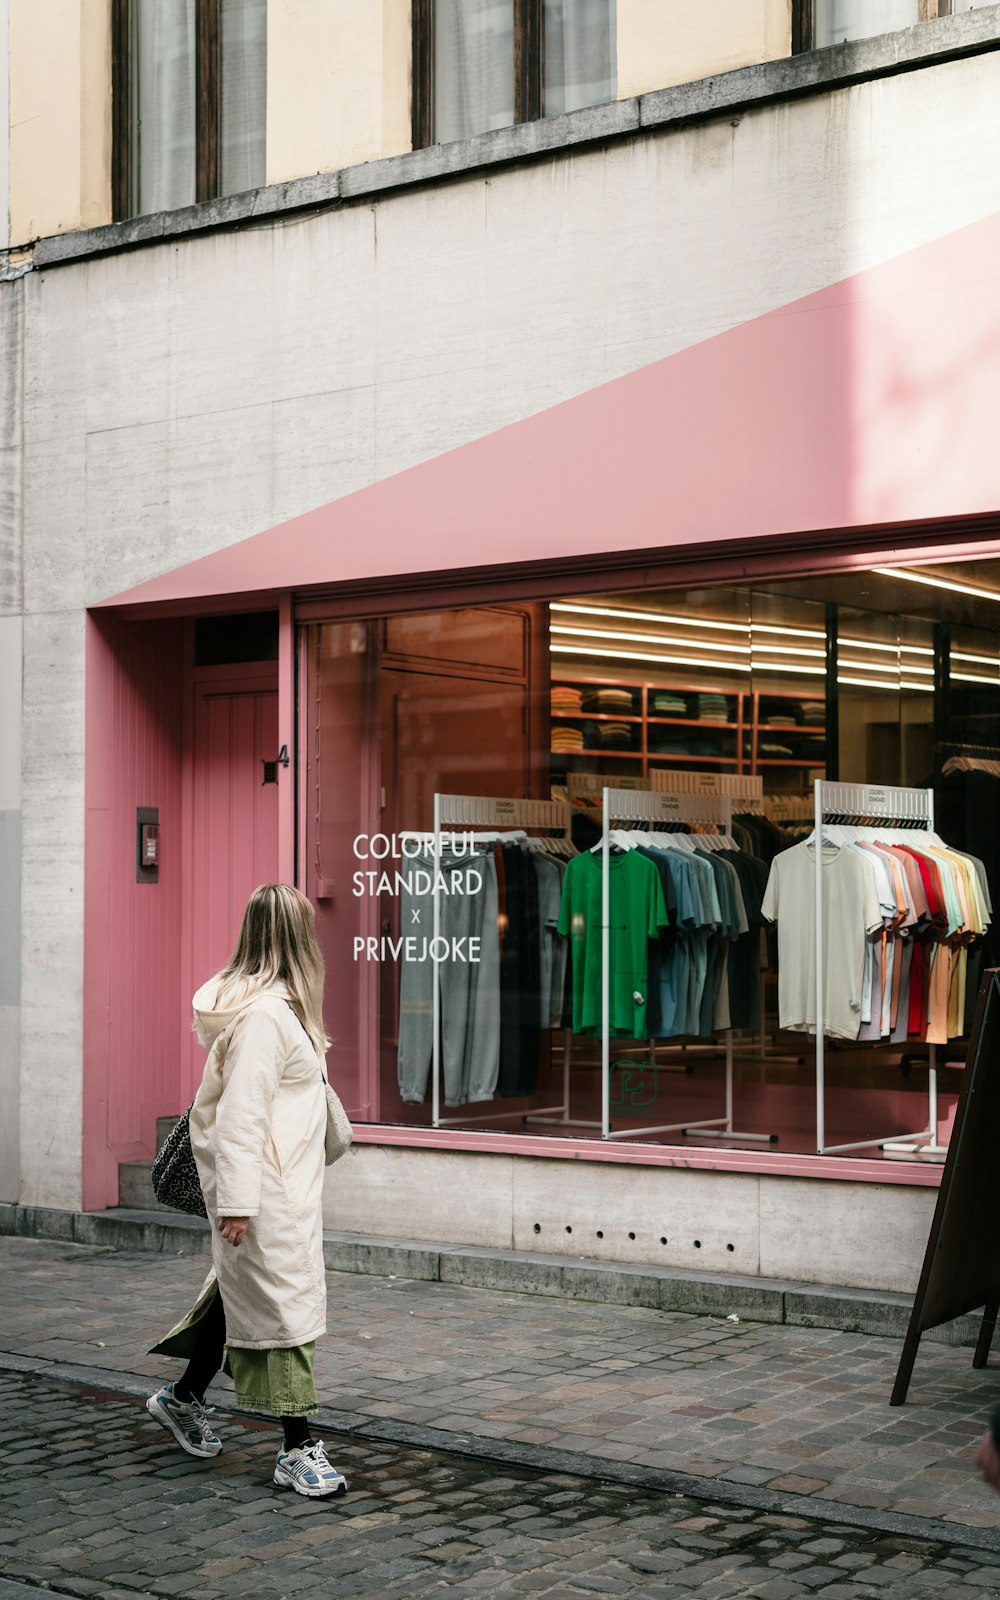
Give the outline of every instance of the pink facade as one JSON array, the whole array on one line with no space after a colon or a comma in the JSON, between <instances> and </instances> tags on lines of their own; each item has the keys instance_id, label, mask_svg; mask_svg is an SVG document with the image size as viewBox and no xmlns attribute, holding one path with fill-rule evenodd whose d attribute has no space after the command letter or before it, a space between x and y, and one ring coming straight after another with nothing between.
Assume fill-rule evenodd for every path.
<instances>
[{"instance_id":1,"label":"pink facade","mask_svg":"<svg viewBox=\"0 0 1000 1600\"><path fill-rule=\"evenodd\" d=\"M190 826L203 809L202 838L223 839L232 827L228 782L206 770L224 739L240 761L258 762L269 739L296 750L294 602L300 619L446 606L502 589L509 594L579 593L625 574L635 582L739 581L752 570L784 572L1000 552L1000 461L995 442L995 396L1000 390L1000 217L992 217L459 449L150 581L94 608L88 657L85 1155L85 1206L115 1203L118 1161L150 1150L155 1114L175 1110L190 1090L188 992L196 968L215 960L223 934L210 931L211 907L232 902L267 867L292 878L298 835L298 875L323 904L322 865L303 858L309 796L300 789L296 818L292 767L283 770L249 836L197 855ZM274 678L243 693L277 695L274 703L206 708L180 668L183 623L165 617L279 603L281 648ZM156 891L130 880L125 839L141 804L160 806L164 869ZM517 1143L522 1152L644 1162L680 1159L660 1149L530 1137ZM683 1164L753 1171L807 1170L752 1153L684 1151ZM440 1133L372 1129L361 1137L439 1146ZM908 1166L878 1172L882 1182L936 1182L936 1173ZM809 1173L850 1177L865 1163L808 1159ZM491 1149L503 1135L450 1133L447 1145ZM169 872L186 804L188 860L182 873ZM369 1086L357 1083L357 1110L364 1113Z\"/></svg>"},{"instance_id":2,"label":"pink facade","mask_svg":"<svg viewBox=\"0 0 1000 1600\"><path fill-rule=\"evenodd\" d=\"M1000 348L1000 216L993 216L465 446L116 596L106 605L172 603L274 590L371 588L421 574L475 575L532 565L608 570L609 557L725 558L731 577L754 546L775 540L838 547L846 564L870 531L884 551L889 530L901 529L898 557L923 546L927 525L949 523L948 551L978 548L979 526L958 532L956 521L994 517L1000 507L1000 476L993 435Z\"/></svg>"}]
</instances>

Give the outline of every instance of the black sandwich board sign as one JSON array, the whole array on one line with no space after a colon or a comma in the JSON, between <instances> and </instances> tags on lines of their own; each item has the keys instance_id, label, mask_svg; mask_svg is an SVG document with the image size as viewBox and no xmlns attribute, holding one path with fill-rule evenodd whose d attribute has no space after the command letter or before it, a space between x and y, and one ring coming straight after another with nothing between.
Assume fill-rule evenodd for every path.
<instances>
[{"instance_id":1,"label":"black sandwich board sign","mask_svg":"<svg viewBox=\"0 0 1000 1600\"><path fill-rule=\"evenodd\" d=\"M893 1406L904 1404L922 1332L982 1307L984 1311L972 1366L985 1368L1000 1307L1000 1072L1000 968L984 973L968 1047L967 1065L916 1296L890 1402Z\"/></svg>"}]
</instances>

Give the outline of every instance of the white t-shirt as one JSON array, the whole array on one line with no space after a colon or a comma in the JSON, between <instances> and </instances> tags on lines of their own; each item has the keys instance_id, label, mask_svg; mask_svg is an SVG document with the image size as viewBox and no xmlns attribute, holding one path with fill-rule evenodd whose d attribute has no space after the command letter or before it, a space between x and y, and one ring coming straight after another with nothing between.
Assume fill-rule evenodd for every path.
<instances>
[{"instance_id":1,"label":"white t-shirt","mask_svg":"<svg viewBox=\"0 0 1000 1600\"><path fill-rule=\"evenodd\" d=\"M845 847L823 844L824 980L824 1033L837 1038L857 1039L861 1020L866 935L882 926L882 913L874 870L861 853ZM762 905L762 916L778 923L779 1019L781 1028L799 1031L816 1031L816 979L815 925L816 917L816 848L811 842L798 845L774 857Z\"/></svg>"}]
</instances>

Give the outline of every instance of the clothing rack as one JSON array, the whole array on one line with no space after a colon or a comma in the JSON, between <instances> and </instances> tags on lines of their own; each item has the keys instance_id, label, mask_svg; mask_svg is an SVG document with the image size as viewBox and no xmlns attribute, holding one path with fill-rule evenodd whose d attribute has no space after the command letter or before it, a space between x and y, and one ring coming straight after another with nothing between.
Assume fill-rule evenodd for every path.
<instances>
[{"instance_id":1,"label":"clothing rack","mask_svg":"<svg viewBox=\"0 0 1000 1600\"><path fill-rule=\"evenodd\" d=\"M891 1135L836 1145L826 1145L825 1112L825 968L823 896L822 823L854 820L860 825L912 828L930 833L934 826L934 797L931 789L854 784L816 779L814 789L814 812L816 872L816 1066L817 1154L839 1153L878 1146L893 1154L919 1154L939 1156L947 1149L938 1142L938 1095L936 1045L929 1043L928 1126L916 1133Z\"/></svg>"},{"instance_id":2,"label":"clothing rack","mask_svg":"<svg viewBox=\"0 0 1000 1600\"><path fill-rule=\"evenodd\" d=\"M814 815L814 797L809 795L799 796L765 796L763 800L764 814L771 820L778 824L790 821L802 821L811 820Z\"/></svg>"},{"instance_id":3,"label":"clothing rack","mask_svg":"<svg viewBox=\"0 0 1000 1600\"><path fill-rule=\"evenodd\" d=\"M714 773L691 770L655 769L649 773L648 788L655 792L690 795L699 794L731 797L734 811L757 808L763 797L763 778L759 776ZM634 787L619 784L618 787Z\"/></svg>"},{"instance_id":4,"label":"clothing rack","mask_svg":"<svg viewBox=\"0 0 1000 1600\"><path fill-rule=\"evenodd\" d=\"M612 1132L610 1122L610 834L612 822L632 822L715 823L718 832L731 838L733 801L730 795L626 790L605 787L603 791L602 868L602 1139L607 1140L641 1137L657 1133L709 1134L716 1138L775 1143L776 1135L738 1132L733 1129L733 1029L725 1029L726 1116L690 1123L679 1123Z\"/></svg>"},{"instance_id":5,"label":"clothing rack","mask_svg":"<svg viewBox=\"0 0 1000 1600\"><path fill-rule=\"evenodd\" d=\"M508 829L544 831L567 840L571 839L571 808L568 802L523 798L492 798L434 793L434 863L440 862L441 830ZM525 1118L524 1111L499 1112L469 1117L442 1117L440 1099L441 1077L441 1006L440 967L435 963L432 990L432 1124L433 1128ZM531 1116L557 1115L564 1121L569 1121L569 1043L564 1046L563 1077L563 1100L560 1105L541 1108ZM440 900L436 881L433 896L433 937L440 937Z\"/></svg>"}]
</instances>

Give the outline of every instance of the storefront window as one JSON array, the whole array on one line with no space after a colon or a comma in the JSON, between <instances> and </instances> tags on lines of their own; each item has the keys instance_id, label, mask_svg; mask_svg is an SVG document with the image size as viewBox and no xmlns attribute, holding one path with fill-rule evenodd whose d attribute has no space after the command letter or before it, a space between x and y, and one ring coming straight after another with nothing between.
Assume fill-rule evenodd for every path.
<instances>
[{"instance_id":1,"label":"storefront window","mask_svg":"<svg viewBox=\"0 0 1000 1600\"><path fill-rule=\"evenodd\" d=\"M587 989L566 882L586 875L599 894L600 858L582 872L568 863L601 839L603 789L732 795L733 837L745 857L730 911L709 912L712 887L702 881L700 906L650 901L635 972L614 1043L611 1090L618 1128L663 1144L690 1141L690 1124L706 1123L703 1137L755 1138L782 1152L814 1149L812 1057L807 1027L782 1031L773 935L767 938L761 901L773 858L810 835L816 777L872 786L936 786L952 846L972 850L975 819L1000 781L1000 603L885 571L686 591L658 586L560 597L309 625L303 631L301 680L306 764L300 810L301 878L315 902L327 967L331 1070L355 1119L421 1127L436 1126L588 1138L600 1127L602 1090L600 995ZM910 1069L922 1037L895 1026L837 1049L828 1116L848 1130L920 1124L911 1097L925 1091ZM647 941L665 946L711 924L704 950L684 964L685 995L649 980ZM435 836L435 796L502 798L507 804L486 828L449 819ZM728 1073L746 1134L717 1132ZM519 802L557 802L544 828L527 821ZM946 1121L955 1086L942 1082L941 1104Z\"/></svg>"}]
</instances>

